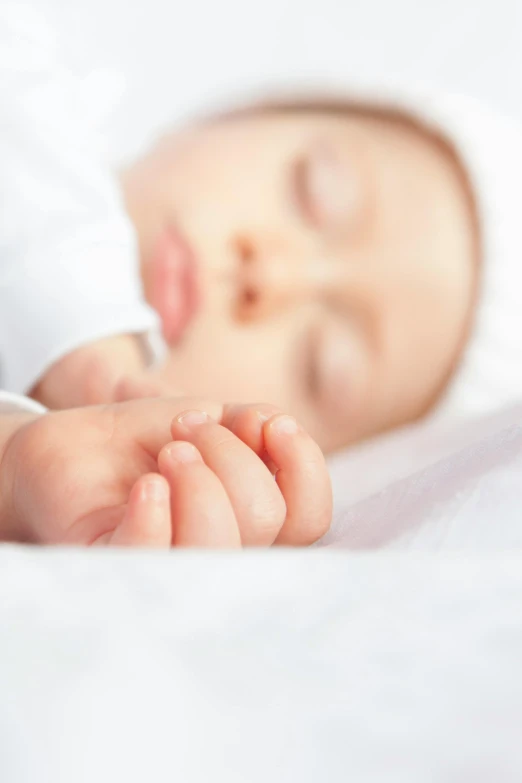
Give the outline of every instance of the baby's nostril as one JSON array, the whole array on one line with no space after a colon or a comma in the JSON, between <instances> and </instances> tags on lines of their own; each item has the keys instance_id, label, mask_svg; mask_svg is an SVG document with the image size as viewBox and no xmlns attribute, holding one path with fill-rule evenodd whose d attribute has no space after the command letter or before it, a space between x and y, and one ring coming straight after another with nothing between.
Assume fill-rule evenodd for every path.
<instances>
[{"instance_id":1,"label":"baby's nostril","mask_svg":"<svg viewBox=\"0 0 522 783\"><path fill-rule=\"evenodd\" d=\"M236 251L240 261L242 264L247 265L253 262L255 257L255 250L253 245L251 241L244 237L240 237L236 242Z\"/></svg>"},{"instance_id":2,"label":"baby's nostril","mask_svg":"<svg viewBox=\"0 0 522 783\"><path fill-rule=\"evenodd\" d=\"M259 305L261 298L259 292L255 287L248 285L241 288L238 292L238 296L236 308L236 316L241 321L249 321L259 313Z\"/></svg>"},{"instance_id":3,"label":"baby's nostril","mask_svg":"<svg viewBox=\"0 0 522 783\"><path fill-rule=\"evenodd\" d=\"M234 243L234 248L236 256L236 262L238 266L237 287L236 292L237 298L236 303L237 311L237 316L242 320L248 320L257 315L260 309L261 295L261 291L259 287L257 277L258 270L256 262L257 258L255 245L245 236L240 236L235 238Z\"/></svg>"},{"instance_id":4,"label":"baby's nostril","mask_svg":"<svg viewBox=\"0 0 522 783\"><path fill-rule=\"evenodd\" d=\"M243 291L243 301L245 305L250 306L257 304L259 298L259 294L254 288L250 287L246 287Z\"/></svg>"}]
</instances>

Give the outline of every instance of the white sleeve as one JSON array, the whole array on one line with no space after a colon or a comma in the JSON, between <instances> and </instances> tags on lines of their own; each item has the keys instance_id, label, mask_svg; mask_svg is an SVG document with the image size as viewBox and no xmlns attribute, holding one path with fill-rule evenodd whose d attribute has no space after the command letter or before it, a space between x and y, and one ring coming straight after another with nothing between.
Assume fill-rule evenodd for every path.
<instances>
[{"instance_id":1,"label":"white sleeve","mask_svg":"<svg viewBox=\"0 0 522 783\"><path fill-rule=\"evenodd\" d=\"M10 413L18 411L42 414L47 412L47 409L39 403L32 399L6 392L0 391L0 414Z\"/></svg>"},{"instance_id":2,"label":"white sleeve","mask_svg":"<svg viewBox=\"0 0 522 783\"><path fill-rule=\"evenodd\" d=\"M0 10L0 387L15 392L26 392L55 360L82 345L115 334L154 332L158 327L156 315L142 298L135 236L115 183L98 161L88 130L88 118L82 117L73 75L57 62L52 33L30 8L8 1Z\"/></svg>"}]
</instances>

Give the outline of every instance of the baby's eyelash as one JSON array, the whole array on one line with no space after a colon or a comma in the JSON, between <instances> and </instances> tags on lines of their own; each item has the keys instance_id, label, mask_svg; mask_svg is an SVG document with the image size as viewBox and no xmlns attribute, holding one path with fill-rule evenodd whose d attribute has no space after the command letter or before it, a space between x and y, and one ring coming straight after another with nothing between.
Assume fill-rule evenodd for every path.
<instances>
[{"instance_id":1,"label":"baby's eyelash","mask_svg":"<svg viewBox=\"0 0 522 783\"><path fill-rule=\"evenodd\" d=\"M319 395L319 377L317 369L317 364L314 358L307 362L307 369L306 380L307 390L310 396L315 400Z\"/></svg>"},{"instance_id":2,"label":"baby's eyelash","mask_svg":"<svg viewBox=\"0 0 522 783\"><path fill-rule=\"evenodd\" d=\"M306 348L305 369L305 384L307 393L314 401L320 396L320 377L318 355L319 343L317 334L314 329L308 339Z\"/></svg>"},{"instance_id":3,"label":"baby's eyelash","mask_svg":"<svg viewBox=\"0 0 522 783\"><path fill-rule=\"evenodd\" d=\"M315 225L316 221L314 214L314 209L311 200L308 182L309 176L309 160L307 156L302 156L295 161L292 171L292 191L293 201L296 205L301 216L308 225Z\"/></svg>"}]
</instances>

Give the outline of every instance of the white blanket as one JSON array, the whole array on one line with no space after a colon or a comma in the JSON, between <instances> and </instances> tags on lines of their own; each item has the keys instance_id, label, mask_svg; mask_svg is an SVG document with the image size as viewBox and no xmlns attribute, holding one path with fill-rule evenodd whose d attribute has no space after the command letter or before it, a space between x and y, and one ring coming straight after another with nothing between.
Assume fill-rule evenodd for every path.
<instances>
[{"instance_id":1,"label":"white blanket","mask_svg":"<svg viewBox=\"0 0 522 783\"><path fill-rule=\"evenodd\" d=\"M334 459L331 466L336 500L335 520L331 531L320 544L340 546L358 549L390 547L404 549L462 549L468 551L493 551L522 546L522 405L445 432L437 426L421 425L381 439Z\"/></svg>"},{"instance_id":2,"label":"white blanket","mask_svg":"<svg viewBox=\"0 0 522 783\"><path fill-rule=\"evenodd\" d=\"M522 623L522 556L470 558L415 555L353 555L331 552L252 552L244 555L179 553L151 555L84 551L66 552L5 548L0 554L0 770L1 783L117 783L121 781L263 783L376 783L519 782L522 778Z\"/></svg>"},{"instance_id":3,"label":"white blanket","mask_svg":"<svg viewBox=\"0 0 522 783\"><path fill-rule=\"evenodd\" d=\"M520 409L482 425L482 439L476 427L445 447L452 455L341 512L328 540L338 545L466 549L458 555L386 552L363 555L330 550L252 552L237 554L176 552L160 554L93 550L50 550L5 546L0 551L0 777L3 783L66 783L133 781L204 783L212 780L236 783L394 782L517 781L522 780L522 552L515 551L522 542L522 439ZM412 452L404 448L412 432L403 436L403 470Z\"/></svg>"}]
</instances>

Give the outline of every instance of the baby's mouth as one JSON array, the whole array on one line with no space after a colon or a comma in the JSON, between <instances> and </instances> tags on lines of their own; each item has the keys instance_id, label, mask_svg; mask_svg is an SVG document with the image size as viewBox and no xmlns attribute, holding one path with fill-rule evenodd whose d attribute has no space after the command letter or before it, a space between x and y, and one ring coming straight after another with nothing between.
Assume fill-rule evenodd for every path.
<instances>
[{"instance_id":1,"label":"baby's mouth","mask_svg":"<svg viewBox=\"0 0 522 783\"><path fill-rule=\"evenodd\" d=\"M197 312L200 302L200 293L195 256L189 244L176 227L168 225L160 235L147 264L151 278L150 295L150 303L158 313L161 320L163 337L169 345L179 343Z\"/></svg>"}]
</instances>

